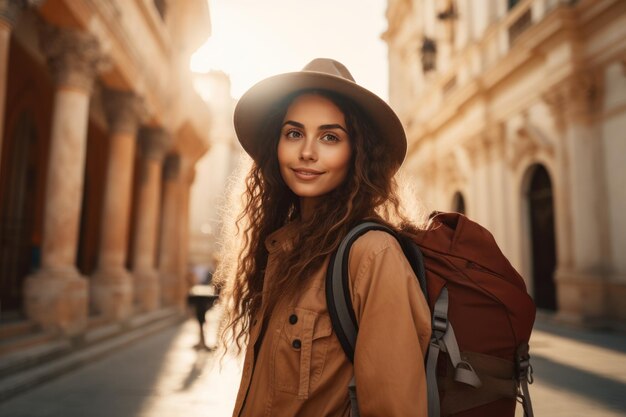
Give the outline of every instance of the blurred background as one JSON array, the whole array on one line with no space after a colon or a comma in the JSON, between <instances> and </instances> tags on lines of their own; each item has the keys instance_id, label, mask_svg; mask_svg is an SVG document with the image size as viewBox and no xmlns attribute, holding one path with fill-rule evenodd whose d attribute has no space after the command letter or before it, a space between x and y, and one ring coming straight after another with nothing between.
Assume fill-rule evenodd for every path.
<instances>
[{"instance_id":1,"label":"blurred background","mask_svg":"<svg viewBox=\"0 0 626 417\"><path fill-rule=\"evenodd\" d=\"M408 153L400 175L426 210L460 211L490 229L505 254L522 274L540 312L531 350L536 362L536 416L626 416L626 255L626 0L291 0L0 0L0 416L106 416L230 415L240 373L238 358L227 356L220 367L216 352L192 350L197 338L196 324L188 320L187 293L191 285L203 283L220 264L219 239L233 174L245 159L232 128L232 110L243 91L269 75L298 70L315 57L330 57L345 63L359 83L387 100L399 115L408 134ZM219 304L207 314L207 342L214 345L220 314Z\"/></svg>"}]
</instances>

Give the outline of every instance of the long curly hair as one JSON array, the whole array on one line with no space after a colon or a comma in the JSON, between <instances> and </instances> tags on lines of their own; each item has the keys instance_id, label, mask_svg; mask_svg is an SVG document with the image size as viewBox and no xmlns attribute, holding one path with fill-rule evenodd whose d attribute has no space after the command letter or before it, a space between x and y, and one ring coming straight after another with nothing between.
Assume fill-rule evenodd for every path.
<instances>
[{"instance_id":1,"label":"long curly hair","mask_svg":"<svg viewBox=\"0 0 626 417\"><path fill-rule=\"evenodd\" d=\"M355 103L330 91L320 90L302 90L287 97L277 106L268 118L259 138L268 145L267 150L253 165L247 177L244 198L244 208L237 220L237 230L243 233L243 248L240 254L235 275L226 290L226 325L222 334L223 343L228 346L232 340L240 353L247 339L251 318L260 310L262 301L270 312L280 297L288 297L296 292L338 246L343 238L353 226L367 219L381 222L401 233L410 235L418 232L418 228L403 215L396 190L395 169L386 158L386 147L372 125ZM282 122L289 106L296 97L307 93L318 94L332 101L344 114L352 151L349 171L343 183L328 194L317 207L313 215L306 219L300 218L299 198L286 185L280 173L277 156L277 149ZM301 222L294 240L293 249L284 254L267 292L263 292L264 273L268 257L265 241L269 234L297 219Z\"/></svg>"}]
</instances>

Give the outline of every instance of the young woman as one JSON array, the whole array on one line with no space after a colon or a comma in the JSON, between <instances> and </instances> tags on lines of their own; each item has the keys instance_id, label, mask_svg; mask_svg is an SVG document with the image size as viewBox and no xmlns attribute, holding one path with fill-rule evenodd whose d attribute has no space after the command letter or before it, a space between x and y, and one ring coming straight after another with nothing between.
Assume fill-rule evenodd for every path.
<instances>
[{"instance_id":1,"label":"young woman","mask_svg":"<svg viewBox=\"0 0 626 417\"><path fill-rule=\"evenodd\" d=\"M247 179L246 204L239 223L243 225L244 248L239 260L236 277L231 284L227 332L233 336L239 349L247 342L242 378L233 416L312 417L349 416L350 406L347 387L352 377L356 379L360 416L426 416L426 386L423 362L430 335L430 313L413 272L396 240L385 232L371 231L357 239L350 252L349 265L350 292L359 327L353 367L333 332L327 309L324 286L329 257L349 230L366 219L378 221L407 234L417 230L401 215L395 189L394 175L404 159L406 148L405 134L397 116L383 100L356 83L344 65L329 59L316 59L299 72L283 74L263 80L246 92L237 105L234 117L236 132L243 147L253 160L253 167Z\"/></svg>"}]
</instances>

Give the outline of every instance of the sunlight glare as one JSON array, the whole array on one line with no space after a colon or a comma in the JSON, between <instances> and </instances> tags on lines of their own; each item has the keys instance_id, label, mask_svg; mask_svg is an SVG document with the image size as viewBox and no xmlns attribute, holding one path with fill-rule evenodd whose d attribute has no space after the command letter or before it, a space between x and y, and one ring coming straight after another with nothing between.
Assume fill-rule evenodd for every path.
<instances>
[{"instance_id":1,"label":"sunlight glare","mask_svg":"<svg viewBox=\"0 0 626 417\"><path fill-rule=\"evenodd\" d=\"M300 70L307 62L316 57L327 57L336 59L347 65L358 83L380 95L383 99L387 99L387 57L386 46L380 37L386 28L384 0L347 0L340 2L321 0L314 2L303 1L271 0L261 2L250 0L209 0L212 18L213 36L192 55L190 67L193 72L223 71L231 77L233 96L237 98L251 86L262 79L280 73Z\"/></svg>"}]
</instances>

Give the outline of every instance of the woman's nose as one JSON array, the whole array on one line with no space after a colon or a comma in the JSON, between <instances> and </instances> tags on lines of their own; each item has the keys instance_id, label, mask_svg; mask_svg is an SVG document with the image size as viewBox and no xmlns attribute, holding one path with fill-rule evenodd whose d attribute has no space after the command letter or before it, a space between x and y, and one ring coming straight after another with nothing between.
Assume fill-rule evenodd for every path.
<instances>
[{"instance_id":1,"label":"woman's nose","mask_svg":"<svg viewBox=\"0 0 626 417\"><path fill-rule=\"evenodd\" d=\"M302 142L302 146L300 152L300 160L317 160L317 152L315 148L315 140L311 138L307 138Z\"/></svg>"}]
</instances>

